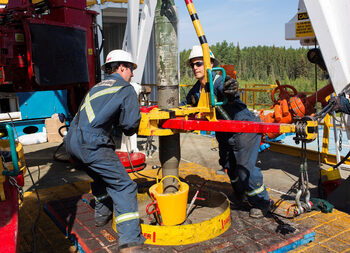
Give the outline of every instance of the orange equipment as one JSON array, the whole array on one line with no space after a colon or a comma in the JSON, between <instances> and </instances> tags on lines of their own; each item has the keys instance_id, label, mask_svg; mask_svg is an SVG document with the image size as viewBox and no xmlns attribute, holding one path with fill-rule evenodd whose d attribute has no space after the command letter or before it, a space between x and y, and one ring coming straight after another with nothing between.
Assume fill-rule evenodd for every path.
<instances>
[{"instance_id":1,"label":"orange equipment","mask_svg":"<svg viewBox=\"0 0 350 253\"><path fill-rule=\"evenodd\" d=\"M225 69L226 75L232 78L236 79L236 77L237 71L236 73L234 66L236 65L221 65L221 67Z\"/></svg>"},{"instance_id":2,"label":"orange equipment","mask_svg":"<svg viewBox=\"0 0 350 253\"><path fill-rule=\"evenodd\" d=\"M277 86L272 90L271 94L271 98L274 104L270 107L275 111L265 115L262 108L259 114L260 118L263 122L272 123L293 123L297 119L309 115L313 114L315 111L314 106L316 102L320 102L324 107L327 103L325 98L335 91L331 83L325 86L319 90L315 93L307 97L305 93L298 93L295 87L288 85L281 85L278 80L276 80ZM278 137L281 133L267 133L268 137L271 139Z\"/></svg>"}]
</instances>

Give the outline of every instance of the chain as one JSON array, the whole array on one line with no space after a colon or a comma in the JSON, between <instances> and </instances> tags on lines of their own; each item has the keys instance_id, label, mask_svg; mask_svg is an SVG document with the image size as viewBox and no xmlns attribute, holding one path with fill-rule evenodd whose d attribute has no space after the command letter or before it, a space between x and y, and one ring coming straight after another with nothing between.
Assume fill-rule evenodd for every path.
<instances>
[{"instance_id":1,"label":"chain","mask_svg":"<svg viewBox=\"0 0 350 253\"><path fill-rule=\"evenodd\" d=\"M339 151L342 151L342 136L343 124L346 130L344 119L342 112L340 115L340 126L339 141Z\"/></svg>"},{"instance_id":2,"label":"chain","mask_svg":"<svg viewBox=\"0 0 350 253\"><path fill-rule=\"evenodd\" d=\"M10 184L16 187L19 195L20 200L19 205L21 205L23 201L24 197L23 196L23 189L22 187L18 185L16 180L13 176L9 176L9 180ZM8 171L10 169L7 166L5 162L5 159L2 154L0 159L3 165L4 169Z\"/></svg>"},{"instance_id":3,"label":"chain","mask_svg":"<svg viewBox=\"0 0 350 253\"><path fill-rule=\"evenodd\" d=\"M23 202L24 197L23 194L23 188L17 184L17 182L15 178L11 176L10 175L9 180L10 184L16 187L17 189L20 201L19 204L20 206Z\"/></svg>"},{"instance_id":4,"label":"chain","mask_svg":"<svg viewBox=\"0 0 350 253\"><path fill-rule=\"evenodd\" d=\"M341 125L339 136L339 149L338 147L339 151L342 151L342 127Z\"/></svg>"},{"instance_id":5,"label":"chain","mask_svg":"<svg viewBox=\"0 0 350 253\"><path fill-rule=\"evenodd\" d=\"M5 161L5 159L1 153L1 161L4 169L8 171L9 169L6 164Z\"/></svg>"},{"instance_id":6,"label":"chain","mask_svg":"<svg viewBox=\"0 0 350 253\"><path fill-rule=\"evenodd\" d=\"M308 177L307 155L306 141L302 141L301 154L301 163L300 168L299 185L299 189L303 190L302 191L302 195L303 195L307 192L309 187L308 186L309 181Z\"/></svg>"}]
</instances>

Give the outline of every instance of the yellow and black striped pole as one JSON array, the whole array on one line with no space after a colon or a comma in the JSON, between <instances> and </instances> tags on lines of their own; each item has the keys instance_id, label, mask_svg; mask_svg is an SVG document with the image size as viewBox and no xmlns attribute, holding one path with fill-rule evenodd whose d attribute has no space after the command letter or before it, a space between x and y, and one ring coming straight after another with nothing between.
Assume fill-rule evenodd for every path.
<instances>
[{"instance_id":1,"label":"yellow and black striped pole","mask_svg":"<svg viewBox=\"0 0 350 253\"><path fill-rule=\"evenodd\" d=\"M190 16L197 34L200 43L202 48L203 54L203 58L205 73L205 84L209 83L208 70L212 70L210 58L210 51L206 36L205 36L196 11L192 2L192 0L185 0L186 5ZM210 121L216 121L216 114L210 102L211 101L209 91L208 93L206 89L202 88L202 89L199 101L197 107L207 108L209 114L206 114L206 118Z\"/></svg>"},{"instance_id":2,"label":"yellow and black striped pole","mask_svg":"<svg viewBox=\"0 0 350 253\"><path fill-rule=\"evenodd\" d=\"M206 84L208 81L208 72L207 74L208 69L211 69L210 56L209 46L207 42L206 36L205 36L201 25L197 14L193 4L192 0L185 0L188 11L194 26L203 51L203 57L205 72L205 78Z\"/></svg>"}]
</instances>

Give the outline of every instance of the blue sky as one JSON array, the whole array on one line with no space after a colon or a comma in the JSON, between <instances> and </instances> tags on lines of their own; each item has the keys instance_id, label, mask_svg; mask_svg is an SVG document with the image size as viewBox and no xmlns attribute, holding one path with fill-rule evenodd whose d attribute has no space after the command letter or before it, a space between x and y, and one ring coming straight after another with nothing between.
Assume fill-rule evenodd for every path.
<instances>
[{"instance_id":1,"label":"blue sky","mask_svg":"<svg viewBox=\"0 0 350 253\"><path fill-rule=\"evenodd\" d=\"M210 45L223 41L232 42L236 45L238 41L241 48L251 46L265 45L268 46L282 46L295 48L300 47L299 41L285 41L285 25L297 12L298 4L299 0L193 0L194 5L205 34ZM190 49L195 44L199 44L197 36L187 10L186 5L184 0L175 0L175 4L178 10L179 23L178 24L178 36L179 50Z\"/></svg>"}]
</instances>

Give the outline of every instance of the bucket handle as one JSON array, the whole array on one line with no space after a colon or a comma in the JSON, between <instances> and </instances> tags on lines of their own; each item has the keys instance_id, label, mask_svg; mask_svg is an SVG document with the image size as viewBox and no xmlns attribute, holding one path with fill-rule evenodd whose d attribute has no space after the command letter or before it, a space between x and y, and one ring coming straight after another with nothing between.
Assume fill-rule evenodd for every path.
<instances>
[{"instance_id":1,"label":"bucket handle","mask_svg":"<svg viewBox=\"0 0 350 253\"><path fill-rule=\"evenodd\" d=\"M163 177L159 183L162 183L163 180L167 178L170 178L171 177L176 179L180 182L178 183L181 183L180 179L177 177L172 175L168 175L168 176Z\"/></svg>"}]
</instances>

